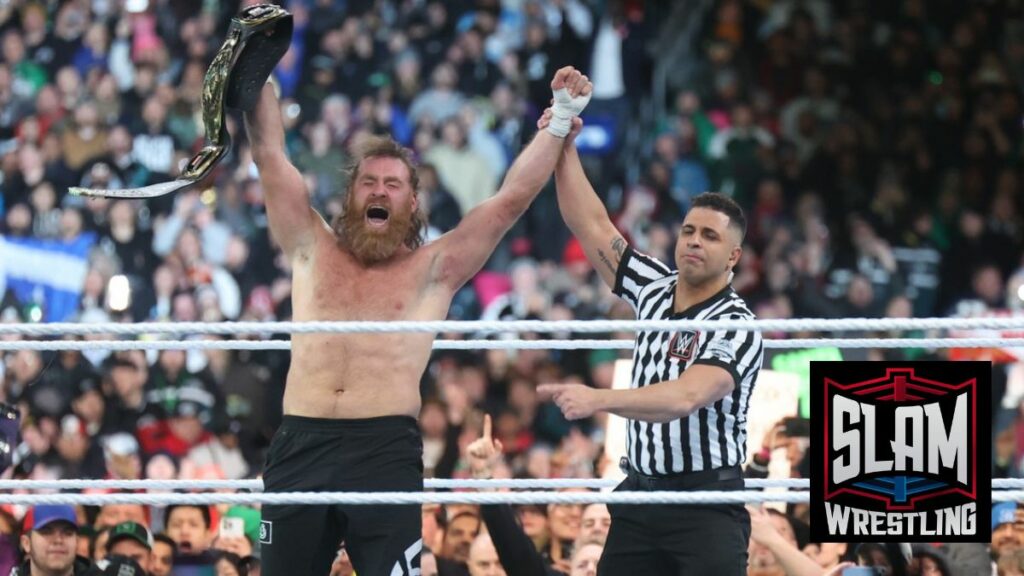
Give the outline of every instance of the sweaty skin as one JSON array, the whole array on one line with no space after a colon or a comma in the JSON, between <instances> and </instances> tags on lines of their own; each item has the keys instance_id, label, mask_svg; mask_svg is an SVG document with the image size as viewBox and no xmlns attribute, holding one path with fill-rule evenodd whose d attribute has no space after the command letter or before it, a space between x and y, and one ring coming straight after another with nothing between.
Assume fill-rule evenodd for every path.
<instances>
[{"instance_id":1,"label":"sweaty skin","mask_svg":"<svg viewBox=\"0 0 1024 576\"><path fill-rule=\"evenodd\" d=\"M427 333L399 333L361 334L294 334L292 340L292 362L284 398L284 413L323 418L360 418L397 414L417 416L420 409L419 381L429 359L434 335ZM342 319L354 321L443 320L446 316L453 293L436 280L442 273L436 249L429 245L416 250L400 249L403 253L392 261L369 268L363 267L352 255L338 247L332 230L325 223L317 229L318 239L308 258L297 259L293 265L293 305L295 321Z\"/></svg>"}]
</instances>

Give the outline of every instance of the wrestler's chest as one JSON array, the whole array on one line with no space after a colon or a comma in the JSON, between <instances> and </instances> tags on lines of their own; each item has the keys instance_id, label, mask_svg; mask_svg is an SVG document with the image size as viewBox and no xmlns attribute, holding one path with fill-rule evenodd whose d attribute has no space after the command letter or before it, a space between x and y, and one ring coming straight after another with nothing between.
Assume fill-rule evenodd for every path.
<instances>
[{"instance_id":1,"label":"wrestler's chest","mask_svg":"<svg viewBox=\"0 0 1024 576\"><path fill-rule=\"evenodd\" d=\"M422 308L428 304L424 299L423 290L416 284L416 280L403 275L394 275L387 277L337 278L321 277L314 280L305 288L299 287L295 305L305 308L303 316L322 319L371 320L396 320L419 317Z\"/></svg>"}]
</instances>

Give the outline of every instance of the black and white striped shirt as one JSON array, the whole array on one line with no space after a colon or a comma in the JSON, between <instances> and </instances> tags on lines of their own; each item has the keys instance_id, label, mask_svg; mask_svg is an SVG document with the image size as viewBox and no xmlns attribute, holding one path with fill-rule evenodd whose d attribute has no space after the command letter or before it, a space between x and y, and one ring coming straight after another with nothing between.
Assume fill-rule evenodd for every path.
<instances>
[{"instance_id":1,"label":"black and white striped shirt","mask_svg":"<svg viewBox=\"0 0 1024 576\"><path fill-rule=\"evenodd\" d=\"M707 364L721 367L732 373L736 386L731 394L685 418L658 424L628 419L627 444L628 461L633 469L648 475L660 475L707 470L744 463L746 455L746 421L750 398L763 361L762 337L758 331L691 332L641 331L637 333L633 356L632 389L679 378L683 371L694 364ZM702 319L754 319L743 300L728 286L710 298L679 313L674 312L674 295L679 275L657 260L627 247L617 271L615 293L633 305L639 320Z\"/></svg>"}]
</instances>

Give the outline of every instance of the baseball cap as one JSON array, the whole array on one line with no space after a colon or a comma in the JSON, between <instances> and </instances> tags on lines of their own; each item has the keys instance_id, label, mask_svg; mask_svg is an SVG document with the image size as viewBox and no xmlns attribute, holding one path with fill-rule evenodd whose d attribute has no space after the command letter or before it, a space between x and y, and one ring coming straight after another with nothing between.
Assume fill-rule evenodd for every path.
<instances>
[{"instance_id":1,"label":"baseball cap","mask_svg":"<svg viewBox=\"0 0 1024 576\"><path fill-rule=\"evenodd\" d=\"M62 521L68 523L77 528L77 517L74 508L69 505L38 505L33 508L32 512L33 516L30 530L39 530L46 526L55 522Z\"/></svg>"},{"instance_id":2,"label":"baseball cap","mask_svg":"<svg viewBox=\"0 0 1024 576\"><path fill-rule=\"evenodd\" d=\"M134 521L126 521L115 525L111 530L107 543L108 549L112 547L115 542L126 539L132 539L142 544L148 549L152 549L153 543L152 535L146 527Z\"/></svg>"},{"instance_id":3,"label":"baseball cap","mask_svg":"<svg viewBox=\"0 0 1024 576\"><path fill-rule=\"evenodd\" d=\"M191 380L176 391L176 401L172 415L178 417L195 417L206 423L208 423L214 403L213 395L203 389L201 383L197 380Z\"/></svg>"},{"instance_id":4,"label":"baseball cap","mask_svg":"<svg viewBox=\"0 0 1024 576\"><path fill-rule=\"evenodd\" d=\"M137 454L139 450L138 441L130 434L122 432L118 432L105 437L102 443L104 450L106 456L128 456Z\"/></svg>"},{"instance_id":5,"label":"baseball cap","mask_svg":"<svg viewBox=\"0 0 1024 576\"><path fill-rule=\"evenodd\" d=\"M177 402L173 415L177 417L191 417L202 418L203 415L208 415L208 408L203 404L189 400L181 400Z\"/></svg>"},{"instance_id":6,"label":"baseball cap","mask_svg":"<svg viewBox=\"0 0 1024 576\"><path fill-rule=\"evenodd\" d=\"M999 525L1009 523L1011 524L1015 522L1015 513L1017 506L1015 502L1003 502L993 507L992 512L992 528L993 532Z\"/></svg>"}]
</instances>

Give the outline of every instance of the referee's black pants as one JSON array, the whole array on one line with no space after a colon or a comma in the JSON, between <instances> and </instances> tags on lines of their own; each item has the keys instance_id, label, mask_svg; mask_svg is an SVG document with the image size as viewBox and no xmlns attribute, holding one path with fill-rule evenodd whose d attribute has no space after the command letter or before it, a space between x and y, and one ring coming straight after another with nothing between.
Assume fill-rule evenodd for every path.
<instances>
[{"instance_id":1,"label":"referee's black pants","mask_svg":"<svg viewBox=\"0 0 1024 576\"><path fill-rule=\"evenodd\" d=\"M692 575L745 576L747 569L747 551L751 528L749 515L743 505L663 505L659 504L625 505L609 505L612 522L598 570L598 576L688 576ZM743 490L744 484L739 466L715 470L664 477L651 477L632 472L614 491Z\"/></svg>"}]
</instances>

